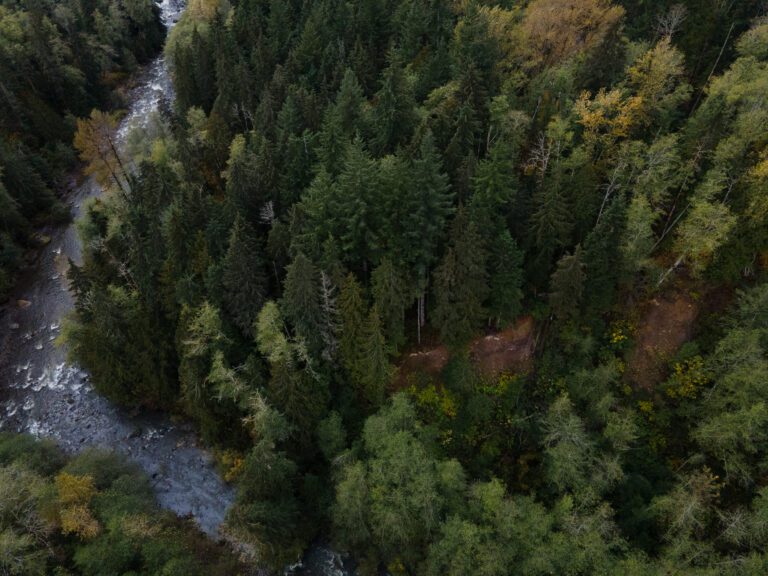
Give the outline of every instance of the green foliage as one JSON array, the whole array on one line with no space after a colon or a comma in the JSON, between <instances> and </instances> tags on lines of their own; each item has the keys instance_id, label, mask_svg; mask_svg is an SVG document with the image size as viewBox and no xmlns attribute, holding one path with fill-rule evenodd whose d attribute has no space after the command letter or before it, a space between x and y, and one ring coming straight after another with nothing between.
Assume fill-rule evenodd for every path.
<instances>
[{"instance_id":1,"label":"green foliage","mask_svg":"<svg viewBox=\"0 0 768 576\"><path fill-rule=\"evenodd\" d=\"M693 431L693 437L703 450L713 456L722 468L725 482L749 485L754 479L756 474L765 464L766 454L761 447L768 432L768 408L763 399L765 378L768 373L768 356L766 352L766 324L760 321L768 312L765 284L744 294L734 315L733 324L717 345L708 365L712 377L706 381L699 410L699 420Z\"/></svg>"},{"instance_id":2,"label":"green foliage","mask_svg":"<svg viewBox=\"0 0 768 576\"><path fill-rule=\"evenodd\" d=\"M106 290L95 288L86 293L90 300L86 313L94 322L82 322L77 318L72 318L65 324L62 334L69 347L69 354L72 359L88 369L95 379L97 390L112 400L129 405L163 406L168 404L176 393L176 384L170 377L167 355L169 350L157 346L154 336L159 327L153 325L136 293L119 286L109 285Z\"/></svg>"},{"instance_id":3,"label":"green foliage","mask_svg":"<svg viewBox=\"0 0 768 576\"><path fill-rule=\"evenodd\" d=\"M303 254L299 254L287 268L283 296L281 303L281 310L294 329L297 336L311 346L319 345L319 337L321 321L320 280L319 272L313 263Z\"/></svg>"},{"instance_id":4,"label":"green foliage","mask_svg":"<svg viewBox=\"0 0 768 576\"><path fill-rule=\"evenodd\" d=\"M432 322L435 327L440 333L442 340L452 344L461 344L468 341L486 313L483 303L489 291L487 278L486 261L486 253L474 222L468 219L466 212L462 209L457 214L452 226L448 250L434 274L434 290L436 302Z\"/></svg>"},{"instance_id":5,"label":"green foliage","mask_svg":"<svg viewBox=\"0 0 768 576\"><path fill-rule=\"evenodd\" d=\"M343 469L337 489L335 521L346 544L353 546L364 544L370 536L385 561L390 562L398 558L410 562L419 557L423 544L437 528L445 509L464 488L464 477L460 465L454 461L437 459L431 455L421 439L413 408L403 395L394 397L392 404L379 414L368 419L363 434L365 452L368 457L367 461L350 463Z\"/></svg>"},{"instance_id":6,"label":"green foliage","mask_svg":"<svg viewBox=\"0 0 768 576\"><path fill-rule=\"evenodd\" d=\"M159 511L147 478L116 455L90 450L68 461L55 447L27 436L4 435L0 441L5 455L0 465L0 566L5 574L24 576L51 574L94 576L105 574L140 574L163 575L184 573L191 576L235 574L240 569L238 563L227 551L211 542L187 521ZM29 468L27 463L35 464L35 454L49 456L47 467Z\"/></svg>"},{"instance_id":7,"label":"green foliage","mask_svg":"<svg viewBox=\"0 0 768 576\"><path fill-rule=\"evenodd\" d=\"M415 118L413 97L397 53L391 50L388 55L389 65L381 74L381 86L375 97L376 104L372 114L372 130L375 135L372 141L373 146L377 153L382 155L387 152L393 151L397 146L406 142L409 136L409 132L416 122Z\"/></svg>"},{"instance_id":8,"label":"green foliage","mask_svg":"<svg viewBox=\"0 0 768 576\"><path fill-rule=\"evenodd\" d=\"M370 312L363 333L361 372L362 395L368 404L375 408L383 403L386 390L392 378L394 370L389 361L385 338L382 329L378 308L374 305Z\"/></svg>"},{"instance_id":9,"label":"green foliage","mask_svg":"<svg viewBox=\"0 0 768 576\"><path fill-rule=\"evenodd\" d=\"M116 100L115 90L122 79L160 50L164 34L157 7L147 2L118 3L107 0L99 0L85 8L77 1L65 1L54 4L25 1L4 3L0 9L0 73L3 79L0 89L0 190L0 233L0 301L7 297L16 275L23 263L19 252L37 246L31 233L34 226L44 222L55 223L68 219L70 213L60 202L55 192L62 189L76 160L71 144L75 131L74 116L87 116L94 106L113 106Z\"/></svg>"},{"instance_id":10,"label":"green foliage","mask_svg":"<svg viewBox=\"0 0 768 576\"><path fill-rule=\"evenodd\" d=\"M392 352L396 352L403 344L405 340L404 328L405 310L411 299L407 291L407 281L389 258L384 258L380 264L373 272L371 276L371 291L375 305L382 317L385 333L385 339Z\"/></svg>"},{"instance_id":11,"label":"green foliage","mask_svg":"<svg viewBox=\"0 0 768 576\"><path fill-rule=\"evenodd\" d=\"M331 461L340 454L345 449L347 442L346 434L341 417L337 412L332 411L329 416L319 423L317 433L319 446L324 456Z\"/></svg>"},{"instance_id":12,"label":"green foliage","mask_svg":"<svg viewBox=\"0 0 768 576\"><path fill-rule=\"evenodd\" d=\"M124 190L86 207L83 263L69 273L77 306L65 334L73 357L91 372L98 389L121 402L178 409L196 422L205 439L226 453L244 455L228 527L276 571L295 559L318 533L356 554L362 574L552 574L763 573L765 558L763 483L766 467L765 271L768 241L765 28L755 0L740 3L543 0L514 3L383 0L294 2L256 1L191 4L167 44L177 93L175 112L163 130L132 138L131 180L115 171L116 155L99 153L111 135L109 116L94 114L79 140L96 173ZM103 518L142 504L144 490L84 469L68 474L93 477L98 494L68 513L73 527L94 538L76 554L75 567L139 571L138 562L172 573L195 573L172 545L127 544ZM47 170L22 146L0 146L0 261L4 271L20 266L30 216L49 206ZM14 8L3 8L1 38L25 33ZM732 289L754 284L727 314ZM47 471L42 456L29 456L29 466ZM25 542L14 538L6 546L25 551ZM646 387L634 384L638 372L648 377ZM693 335L697 345L675 353Z\"/></svg>"},{"instance_id":13,"label":"green foliage","mask_svg":"<svg viewBox=\"0 0 768 576\"><path fill-rule=\"evenodd\" d=\"M284 417L259 398L255 396L250 411L251 432L254 439L254 446L246 456L239 484L237 501L229 513L227 522L238 535L256 548L261 561L274 568L281 568L296 558L304 545L299 529L298 474L297 465L276 445L286 439L290 430Z\"/></svg>"},{"instance_id":14,"label":"green foliage","mask_svg":"<svg viewBox=\"0 0 768 576\"><path fill-rule=\"evenodd\" d=\"M254 233L242 219L236 219L230 238L228 250L223 261L223 281L225 306L241 330L246 334L252 334L255 319L263 304L268 292L267 278L264 272L262 249L258 240Z\"/></svg>"},{"instance_id":15,"label":"green foliage","mask_svg":"<svg viewBox=\"0 0 768 576\"><path fill-rule=\"evenodd\" d=\"M494 319L497 327L501 327L514 321L522 311L524 273L522 268L524 255L508 231L504 231L494 242L491 249L490 268L490 292L489 313Z\"/></svg>"},{"instance_id":16,"label":"green foliage","mask_svg":"<svg viewBox=\"0 0 768 576\"><path fill-rule=\"evenodd\" d=\"M553 273L550 282L549 304L553 315L559 322L564 323L577 318L584 294L586 277L585 266L582 261L582 250L580 244L572 254L567 254L558 261L556 269Z\"/></svg>"}]
</instances>

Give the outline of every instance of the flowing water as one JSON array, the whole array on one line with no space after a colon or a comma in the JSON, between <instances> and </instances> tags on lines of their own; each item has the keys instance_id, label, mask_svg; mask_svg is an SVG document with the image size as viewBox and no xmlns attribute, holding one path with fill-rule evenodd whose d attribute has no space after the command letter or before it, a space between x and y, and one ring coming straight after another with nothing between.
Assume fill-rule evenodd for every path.
<instances>
[{"instance_id":1,"label":"flowing water","mask_svg":"<svg viewBox=\"0 0 768 576\"><path fill-rule=\"evenodd\" d=\"M151 478L159 503L178 514L191 516L205 533L216 537L227 510L234 500L234 490L217 475L211 455L199 445L195 432L189 424L172 422L166 414L145 412L133 414L113 405L95 392L85 371L67 361L65 351L56 344L63 318L73 307L65 276L68 259L81 263L81 249L75 224L64 227L50 227L39 232L50 240L40 252L32 269L22 276L13 297L0 311L0 430L23 432L55 439L66 452L75 453L87 447L98 447L120 452L139 465ZM146 127L153 112L172 104L172 84L165 60L162 54L143 70L130 94L128 110L118 129L119 141L125 144L129 131L137 127ZM290 573L311 576L343 576L349 573L340 557L324 546L315 546ZM84 203L102 191L92 178L73 188L67 199L75 220L80 216ZM184 7L183 0L164 0L159 4L164 22L169 28L177 21Z\"/></svg>"}]
</instances>

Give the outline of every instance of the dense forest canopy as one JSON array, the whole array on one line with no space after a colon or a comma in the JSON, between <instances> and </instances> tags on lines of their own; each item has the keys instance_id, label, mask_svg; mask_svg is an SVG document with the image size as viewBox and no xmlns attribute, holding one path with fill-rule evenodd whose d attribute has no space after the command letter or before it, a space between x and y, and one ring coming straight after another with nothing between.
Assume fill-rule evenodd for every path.
<instances>
[{"instance_id":1,"label":"dense forest canopy","mask_svg":"<svg viewBox=\"0 0 768 576\"><path fill-rule=\"evenodd\" d=\"M75 141L81 159L109 193L89 205L79 229L86 249L83 265L69 271L77 306L64 334L74 359L88 369L102 394L127 406L168 409L192 419L239 490L226 530L251 548L255 563L280 570L321 534L357 557L361 574L487 575L538 574L765 574L767 567L768 395L768 18L757 1L461 0L193 0L166 42L177 97L171 117L159 117L122 152L113 145L115 116L59 106L79 116ZM84 87L132 64L124 47L101 69L88 59L78 80ZM25 149L47 158L30 118Z\"/></svg>"},{"instance_id":2,"label":"dense forest canopy","mask_svg":"<svg viewBox=\"0 0 768 576\"><path fill-rule=\"evenodd\" d=\"M0 301L5 300L17 273L24 264L24 252L35 246L34 226L46 221L60 221L68 219L68 213L58 198L77 159L72 146L76 116L86 116L93 107L112 107L120 104L118 89L126 79L161 48L165 35L157 7L149 0L1 0L0 5Z\"/></svg>"}]
</instances>

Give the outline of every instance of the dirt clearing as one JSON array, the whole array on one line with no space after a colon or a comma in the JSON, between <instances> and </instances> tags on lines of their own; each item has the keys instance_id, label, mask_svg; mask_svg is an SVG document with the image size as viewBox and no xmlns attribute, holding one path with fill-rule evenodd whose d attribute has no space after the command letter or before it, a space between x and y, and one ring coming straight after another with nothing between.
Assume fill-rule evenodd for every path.
<instances>
[{"instance_id":1,"label":"dirt clearing","mask_svg":"<svg viewBox=\"0 0 768 576\"><path fill-rule=\"evenodd\" d=\"M635 334L635 347L630 353L627 366L626 377L636 387L650 390L665 378L669 361L684 343L691 339L695 322L699 314L700 305L687 292L675 291L658 296L646 304L641 315L642 319Z\"/></svg>"}]
</instances>

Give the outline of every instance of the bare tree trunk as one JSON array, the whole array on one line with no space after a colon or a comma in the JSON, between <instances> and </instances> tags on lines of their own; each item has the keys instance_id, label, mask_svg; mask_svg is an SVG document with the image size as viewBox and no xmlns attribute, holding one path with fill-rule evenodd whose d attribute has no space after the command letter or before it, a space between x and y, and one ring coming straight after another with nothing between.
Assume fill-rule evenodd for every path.
<instances>
[{"instance_id":1,"label":"bare tree trunk","mask_svg":"<svg viewBox=\"0 0 768 576\"><path fill-rule=\"evenodd\" d=\"M423 295L420 295L417 300L417 342L420 346L421 342L421 333L422 319L422 315Z\"/></svg>"},{"instance_id":2,"label":"bare tree trunk","mask_svg":"<svg viewBox=\"0 0 768 576\"><path fill-rule=\"evenodd\" d=\"M665 229L660 237L654 245L651 250L652 253L661 243L670 231L674 228L691 205L690 202L680 213L674 221Z\"/></svg>"},{"instance_id":3,"label":"bare tree trunk","mask_svg":"<svg viewBox=\"0 0 768 576\"><path fill-rule=\"evenodd\" d=\"M716 60L704 84L700 90L696 102L691 110L691 114L695 110L696 110L706 87L714 73L721 59L729 39L733 30L735 26L735 22L732 22L730 28Z\"/></svg>"},{"instance_id":4,"label":"bare tree trunk","mask_svg":"<svg viewBox=\"0 0 768 576\"><path fill-rule=\"evenodd\" d=\"M672 266L666 271L662 275L659 280L657 284L657 288L661 286L661 285L666 279L682 262L685 256L681 254Z\"/></svg>"}]
</instances>

